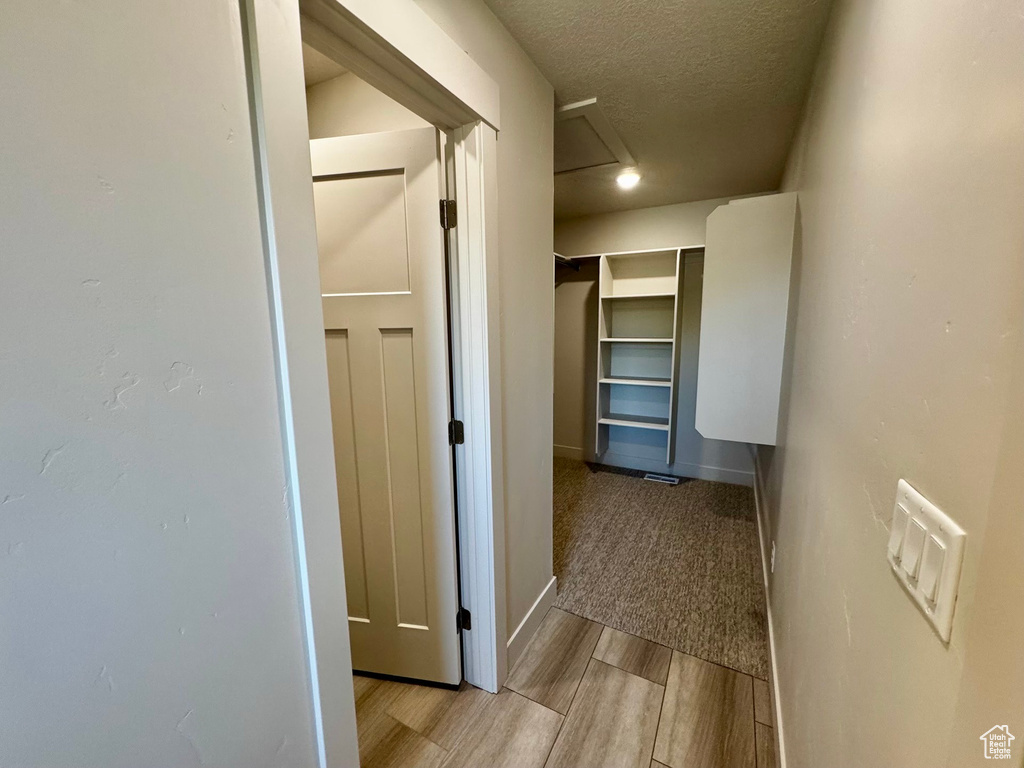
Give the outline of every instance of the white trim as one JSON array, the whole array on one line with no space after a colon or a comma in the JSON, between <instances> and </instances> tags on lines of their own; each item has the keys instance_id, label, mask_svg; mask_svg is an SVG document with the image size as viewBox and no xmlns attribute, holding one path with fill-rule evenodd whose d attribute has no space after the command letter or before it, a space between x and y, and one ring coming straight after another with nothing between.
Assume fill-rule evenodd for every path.
<instances>
[{"instance_id":1,"label":"white trim","mask_svg":"<svg viewBox=\"0 0 1024 768\"><path fill-rule=\"evenodd\" d=\"M303 38L325 55L343 65L362 79L438 127L451 130L479 119L500 130L499 88L495 81L412 0L300 0Z\"/></svg>"},{"instance_id":2,"label":"white trim","mask_svg":"<svg viewBox=\"0 0 1024 768\"><path fill-rule=\"evenodd\" d=\"M344 768L358 764L356 724L326 364L301 47L307 19L300 16L298 4L273 0L241 0L247 63L252 84L251 105L279 388L284 451L295 530L295 548L310 681L310 698L319 768ZM405 84L388 93L410 108L417 103L440 126L455 125L452 144L458 172L451 181L461 210L457 230L455 303L465 324L453 320L453 345L466 363L459 373L462 398L455 403L466 424L466 444L456 451L456 464L461 460L458 534L462 548L463 605L474 612L473 630L462 633L466 681L496 693L506 676L505 563L498 286L496 130L482 123L462 124L479 116L497 126L498 87L446 36L438 51L423 51L423 43L444 33L410 0L300 0L304 12L313 7L329 13L328 26L320 25L321 42L369 67L384 81ZM407 34L410 20L429 28L422 38ZM444 59L425 72L417 55ZM377 32L365 27L369 16L377 20ZM403 13L406 34L394 29Z\"/></svg>"},{"instance_id":3,"label":"white trim","mask_svg":"<svg viewBox=\"0 0 1024 768\"><path fill-rule=\"evenodd\" d=\"M563 458L574 459L582 461L586 459L582 448L553 444L553 456Z\"/></svg>"},{"instance_id":4,"label":"white trim","mask_svg":"<svg viewBox=\"0 0 1024 768\"><path fill-rule=\"evenodd\" d=\"M337 768L358 764L354 700L333 444L329 413L329 400L318 262L297 5L269 0L241 0L241 9L252 129L279 394L283 448L294 539L316 751L320 768Z\"/></svg>"},{"instance_id":5,"label":"white trim","mask_svg":"<svg viewBox=\"0 0 1024 768\"><path fill-rule=\"evenodd\" d=\"M552 576L551 580L541 592L508 641L507 646L508 667L512 668L536 633L547 612L554 604L557 594L557 582L556 577Z\"/></svg>"},{"instance_id":6,"label":"white trim","mask_svg":"<svg viewBox=\"0 0 1024 768\"><path fill-rule=\"evenodd\" d=\"M448 176L460 210L451 245L451 305L455 417L465 422L465 443L455 451L459 521L461 602L473 615L472 629L463 633L463 676L467 682L496 694L507 676L504 498L502 442L497 230L496 223L497 183L496 131L481 123L457 129L451 136L453 169Z\"/></svg>"},{"instance_id":7,"label":"white trim","mask_svg":"<svg viewBox=\"0 0 1024 768\"><path fill-rule=\"evenodd\" d=\"M763 476L758 448L753 446L752 451L754 459L755 471L754 493L755 499L755 513L757 522L765 595L769 642L772 697L772 707L775 719L774 730L777 768L786 768L786 754L779 681L774 626L769 587L770 545L767 538L768 518L763 486Z\"/></svg>"}]
</instances>

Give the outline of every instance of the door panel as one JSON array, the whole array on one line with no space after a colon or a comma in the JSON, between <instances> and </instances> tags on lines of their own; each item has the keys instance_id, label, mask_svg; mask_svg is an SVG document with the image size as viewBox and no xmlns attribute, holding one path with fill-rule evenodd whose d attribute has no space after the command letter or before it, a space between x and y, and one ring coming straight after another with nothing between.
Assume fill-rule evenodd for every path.
<instances>
[{"instance_id":1,"label":"door panel","mask_svg":"<svg viewBox=\"0 0 1024 768\"><path fill-rule=\"evenodd\" d=\"M358 487L355 454L355 431L352 401L351 372L347 330L326 332L326 341L330 400L331 402L343 553L346 573L346 592L349 618L355 620L368 620L367 578L363 546L362 509Z\"/></svg>"},{"instance_id":2,"label":"door panel","mask_svg":"<svg viewBox=\"0 0 1024 768\"><path fill-rule=\"evenodd\" d=\"M318 237L322 293L326 295L392 292L408 292L410 288L408 236L406 212L405 174L391 172L361 177L320 180L315 185L315 207L318 223Z\"/></svg>"},{"instance_id":3,"label":"door panel","mask_svg":"<svg viewBox=\"0 0 1024 768\"><path fill-rule=\"evenodd\" d=\"M441 176L439 135L431 128L311 141L326 341L353 661L357 670L449 683L461 680L459 644L454 624L457 605L451 454L447 438L449 411L447 327L443 233L438 218Z\"/></svg>"}]
</instances>

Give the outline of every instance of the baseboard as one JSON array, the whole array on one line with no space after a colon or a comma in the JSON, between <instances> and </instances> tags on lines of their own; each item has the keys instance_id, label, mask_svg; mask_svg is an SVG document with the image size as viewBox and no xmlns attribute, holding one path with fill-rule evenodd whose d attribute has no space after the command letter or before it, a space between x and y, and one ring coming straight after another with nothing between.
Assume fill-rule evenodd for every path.
<instances>
[{"instance_id":1,"label":"baseboard","mask_svg":"<svg viewBox=\"0 0 1024 768\"><path fill-rule=\"evenodd\" d=\"M786 759L785 742L780 695L773 616L769 590L770 544L767 534L769 518L767 512L761 464L755 448L754 463L754 490L757 526L761 553L762 570L765 592L769 644L770 668L775 734L776 755L778 768L786 768Z\"/></svg>"},{"instance_id":2,"label":"baseboard","mask_svg":"<svg viewBox=\"0 0 1024 768\"><path fill-rule=\"evenodd\" d=\"M549 609L554 603L557 593L557 584L556 577L552 576L551 580L541 592L532 606L509 639L507 645L507 669L511 670L535 634Z\"/></svg>"},{"instance_id":3,"label":"baseboard","mask_svg":"<svg viewBox=\"0 0 1024 768\"><path fill-rule=\"evenodd\" d=\"M580 448L555 444L553 447L553 454L555 457L572 459L583 461L585 459L583 449Z\"/></svg>"},{"instance_id":4,"label":"baseboard","mask_svg":"<svg viewBox=\"0 0 1024 768\"><path fill-rule=\"evenodd\" d=\"M751 487L754 483L754 472L749 471L678 462L668 465L663 462L620 454L608 451L601 458L601 463L613 466L649 472L666 473L679 476Z\"/></svg>"}]
</instances>

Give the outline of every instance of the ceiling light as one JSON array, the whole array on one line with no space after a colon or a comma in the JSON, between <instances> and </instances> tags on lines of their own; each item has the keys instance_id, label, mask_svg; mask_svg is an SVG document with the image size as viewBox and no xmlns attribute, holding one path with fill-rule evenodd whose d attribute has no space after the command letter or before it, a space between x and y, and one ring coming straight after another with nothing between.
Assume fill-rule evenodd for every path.
<instances>
[{"instance_id":1,"label":"ceiling light","mask_svg":"<svg viewBox=\"0 0 1024 768\"><path fill-rule=\"evenodd\" d=\"M634 170L628 170L619 174L616 179L618 185L621 189L628 190L634 188L639 182L641 178L640 174Z\"/></svg>"}]
</instances>

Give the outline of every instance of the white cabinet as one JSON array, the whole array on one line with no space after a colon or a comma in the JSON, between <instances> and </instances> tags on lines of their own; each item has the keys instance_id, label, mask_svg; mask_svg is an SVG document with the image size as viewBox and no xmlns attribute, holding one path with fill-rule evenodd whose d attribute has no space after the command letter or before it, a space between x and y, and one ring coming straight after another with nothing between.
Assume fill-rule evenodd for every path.
<instances>
[{"instance_id":1,"label":"white cabinet","mask_svg":"<svg viewBox=\"0 0 1024 768\"><path fill-rule=\"evenodd\" d=\"M797 195L789 193L741 199L719 207L708 217L703 284L696 414L696 429L706 438L767 445L776 443L789 300Z\"/></svg>"}]
</instances>

